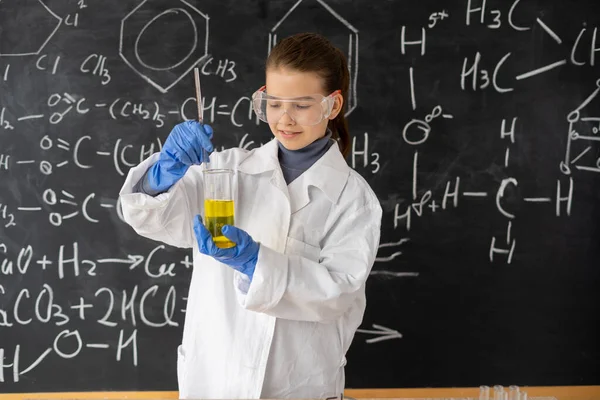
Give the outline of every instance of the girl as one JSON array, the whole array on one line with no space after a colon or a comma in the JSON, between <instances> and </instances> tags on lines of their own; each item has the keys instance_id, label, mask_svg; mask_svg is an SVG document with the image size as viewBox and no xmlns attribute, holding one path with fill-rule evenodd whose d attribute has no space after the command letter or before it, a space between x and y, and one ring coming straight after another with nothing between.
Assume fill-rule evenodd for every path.
<instances>
[{"instance_id":1,"label":"girl","mask_svg":"<svg viewBox=\"0 0 600 400\"><path fill-rule=\"evenodd\" d=\"M323 398L343 394L345 355L362 320L365 308L365 285L378 249L382 211L377 198L365 180L347 165L344 157L349 149L350 138L343 110L349 84L349 73L345 56L321 35L304 33L287 38L274 47L266 62L266 85L253 94L253 107L259 118L268 123L275 138L260 148L249 151L236 147L210 156L211 167L233 169L236 195L235 226L225 225L221 232L236 245L230 248L218 248L200 219L203 206L202 179L203 148L211 152L212 128L190 120L174 127L160 153L152 156L130 171L120 195L125 219L140 235L182 248L193 248L194 267L188 297L182 344L178 349L178 381L181 398Z\"/></svg>"}]
</instances>

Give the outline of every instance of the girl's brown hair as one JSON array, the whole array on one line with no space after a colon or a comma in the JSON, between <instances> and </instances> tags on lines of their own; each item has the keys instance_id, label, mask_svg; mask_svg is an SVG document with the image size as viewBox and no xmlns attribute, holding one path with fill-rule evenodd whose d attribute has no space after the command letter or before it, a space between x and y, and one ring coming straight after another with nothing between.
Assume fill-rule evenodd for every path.
<instances>
[{"instance_id":1,"label":"girl's brown hair","mask_svg":"<svg viewBox=\"0 0 600 400\"><path fill-rule=\"evenodd\" d=\"M343 108L336 117L327 123L332 132L332 137L339 140L340 149L345 158L350 151L350 136L347 121L345 117L346 102L348 95L350 77L346 56L327 39L321 35L314 33L301 33L285 38L271 50L266 62L266 69L276 69L281 67L290 68L302 72L314 72L323 79L325 88L328 94L340 89L344 100Z\"/></svg>"}]
</instances>

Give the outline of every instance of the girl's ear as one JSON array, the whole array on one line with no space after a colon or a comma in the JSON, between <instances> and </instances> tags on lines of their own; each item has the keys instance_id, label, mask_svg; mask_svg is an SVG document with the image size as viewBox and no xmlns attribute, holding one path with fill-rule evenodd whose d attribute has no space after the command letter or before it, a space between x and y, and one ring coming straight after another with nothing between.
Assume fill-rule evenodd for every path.
<instances>
[{"instance_id":1,"label":"girl's ear","mask_svg":"<svg viewBox=\"0 0 600 400\"><path fill-rule=\"evenodd\" d=\"M342 110L343 109L343 105L344 99L341 93L337 93L332 97L334 98L334 102L331 113L329 117L329 121L335 119Z\"/></svg>"}]
</instances>

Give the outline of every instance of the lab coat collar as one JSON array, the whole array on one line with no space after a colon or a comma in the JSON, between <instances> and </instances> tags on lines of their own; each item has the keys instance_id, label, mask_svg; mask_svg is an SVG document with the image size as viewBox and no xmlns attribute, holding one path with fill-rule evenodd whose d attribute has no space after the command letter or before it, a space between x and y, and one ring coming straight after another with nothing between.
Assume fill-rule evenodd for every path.
<instances>
[{"instance_id":1,"label":"lab coat collar","mask_svg":"<svg viewBox=\"0 0 600 400\"><path fill-rule=\"evenodd\" d=\"M322 191L332 203L336 204L349 176L350 169L339 149L337 142L335 142L324 155L311 166L311 167L290 183L288 189L300 195L297 191L302 191L303 203L308 202L308 187L312 186L316 187ZM250 153L248 157L239 164L238 170L247 174L258 174L274 170L281 170L278 158L278 140L274 138L261 147L256 149ZM300 208L305 204L298 204L296 208Z\"/></svg>"},{"instance_id":2,"label":"lab coat collar","mask_svg":"<svg viewBox=\"0 0 600 400\"><path fill-rule=\"evenodd\" d=\"M238 166L238 170L244 173L253 175L275 170L279 166L278 155L278 140L274 139L258 148L252 150L244 160L242 160Z\"/></svg>"}]
</instances>

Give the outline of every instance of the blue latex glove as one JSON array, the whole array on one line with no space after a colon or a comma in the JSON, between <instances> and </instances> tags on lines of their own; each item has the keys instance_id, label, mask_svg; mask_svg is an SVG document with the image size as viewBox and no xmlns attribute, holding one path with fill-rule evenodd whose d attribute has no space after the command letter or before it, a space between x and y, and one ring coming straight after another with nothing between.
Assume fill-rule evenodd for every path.
<instances>
[{"instance_id":1,"label":"blue latex glove","mask_svg":"<svg viewBox=\"0 0 600 400\"><path fill-rule=\"evenodd\" d=\"M158 192L162 192L167 190L186 174L186 172L191 165L198 164L207 161L204 156L203 148L208 152L213 152L213 146L210 139L213 137L213 130L209 125L203 124L196 121L186 121L175 126L170 133L160 153L159 160L150 169L147 174L147 182L150 188Z\"/></svg>"},{"instance_id":2,"label":"blue latex glove","mask_svg":"<svg viewBox=\"0 0 600 400\"><path fill-rule=\"evenodd\" d=\"M218 248L214 242L210 233L203 224L199 215L194 219L194 231L199 247L199 251L203 254L208 255L219 261L248 276L252 280L253 275L258 258L259 248L259 244L253 240L251 236L245 231L230 225L224 225L222 229L222 234L237 245L226 249Z\"/></svg>"}]
</instances>

